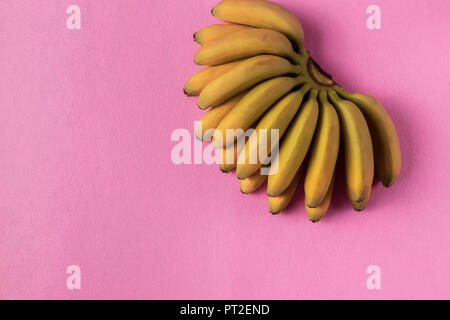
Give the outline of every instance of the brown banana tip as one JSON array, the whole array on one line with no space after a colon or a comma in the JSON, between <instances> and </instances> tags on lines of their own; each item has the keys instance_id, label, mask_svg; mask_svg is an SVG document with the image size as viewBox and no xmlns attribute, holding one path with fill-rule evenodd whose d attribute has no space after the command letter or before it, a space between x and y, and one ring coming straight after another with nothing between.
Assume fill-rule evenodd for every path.
<instances>
[{"instance_id":1,"label":"brown banana tip","mask_svg":"<svg viewBox=\"0 0 450 320\"><path fill-rule=\"evenodd\" d=\"M382 184L385 188L389 188L394 184L392 183L388 184L382 183Z\"/></svg>"},{"instance_id":2,"label":"brown banana tip","mask_svg":"<svg viewBox=\"0 0 450 320\"><path fill-rule=\"evenodd\" d=\"M270 211L270 213L274 216L278 215L281 213L279 212L274 212Z\"/></svg>"},{"instance_id":3,"label":"brown banana tip","mask_svg":"<svg viewBox=\"0 0 450 320\"><path fill-rule=\"evenodd\" d=\"M317 220L314 220L310 219L310 222L314 223L318 223L320 220L321 219Z\"/></svg>"},{"instance_id":4,"label":"brown banana tip","mask_svg":"<svg viewBox=\"0 0 450 320\"><path fill-rule=\"evenodd\" d=\"M186 96L190 96L189 95L185 88L183 88L183 91Z\"/></svg>"},{"instance_id":5,"label":"brown banana tip","mask_svg":"<svg viewBox=\"0 0 450 320\"><path fill-rule=\"evenodd\" d=\"M247 193L243 191L242 192L242 188L241 191L240 189L241 193L247 195L249 193Z\"/></svg>"},{"instance_id":6,"label":"brown banana tip","mask_svg":"<svg viewBox=\"0 0 450 320\"><path fill-rule=\"evenodd\" d=\"M194 33L193 36L194 41L196 41L196 33Z\"/></svg>"}]
</instances>

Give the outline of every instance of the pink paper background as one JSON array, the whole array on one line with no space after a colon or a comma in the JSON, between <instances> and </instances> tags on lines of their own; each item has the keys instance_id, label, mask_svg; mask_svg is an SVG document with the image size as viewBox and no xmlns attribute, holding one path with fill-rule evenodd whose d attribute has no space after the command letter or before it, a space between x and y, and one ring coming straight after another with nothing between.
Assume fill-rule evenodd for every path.
<instances>
[{"instance_id":1,"label":"pink paper background","mask_svg":"<svg viewBox=\"0 0 450 320\"><path fill-rule=\"evenodd\" d=\"M1 0L0 5L0 299L61 298L237 299L410 298L450 298L450 253L449 148L450 4L449 0L421 1L278 0L301 18L306 34L305 44L316 60L344 86L377 96L390 113L398 129L403 152L404 168L398 183L387 191L377 183L366 213L354 214L345 196L342 173L329 214L318 225L307 222L300 192L288 212L275 218L268 214L265 192L245 196L240 193L236 177L222 174L216 166L201 165L175 166L171 161L171 133L176 128L191 128L202 113L182 92L183 83L194 70L193 57L197 47L192 40L193 31L216 21L209 13L216 1L96 0ZM82 30L67 31L65 10L70 3L81 6ZM372 32L366 28L366 8L373 3L381 6L382 30ZM382 267L382 290L371 291L366 288L366 268L373 264ZM81 266L82 290L66 289L66 267L73 264Z\"/></svg>"}]
</instances>

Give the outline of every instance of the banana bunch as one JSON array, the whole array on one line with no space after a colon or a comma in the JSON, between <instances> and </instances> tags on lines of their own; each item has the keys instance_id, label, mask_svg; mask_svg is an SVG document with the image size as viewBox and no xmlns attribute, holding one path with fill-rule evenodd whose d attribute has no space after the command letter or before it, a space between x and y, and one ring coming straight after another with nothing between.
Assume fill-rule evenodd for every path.
<instances>
[{"instance_id":1,"label":"banana bunch","mask_svg":"<svg viewBox=\"0 0 450 320\"><path fill-rule=\"evenodd\" d=\"M376 99L366 94L349 92L334 82L331 77L318 66L303 46L303 27L294 14L276 3L265 0L223 0L212 9L212 15L227 23L207 26L194 34L194 39L201 46L194 58L195 63L206 67L189 78L184 87L185 95L198 97L198 106L206 111L195 133L199 140L211 140L214 147L222 149L222 159L220 167L223 172L229 172L235 169L243 193L251 193L266 184L270 213L277 214L286 208L293 197L299 184L304 181L305 205L307 216L313 222L319 221L328 210L332 196L336 165L340 148L345 161L347 195L356 211L364 210L370 197L375 171L384 186L389 187L395 182L400 172L401 158L399 142L395 127L387 112ZM238 140L239 134L230 140L227 134L228 130L243 133L253 128L250 135ZM259 135L274 129L278 130L278 141L272 141L270 134ZM273 147L278 143L277 153ZM269 154L273 159L268 163Z\"/></svg>"}]
</instances>

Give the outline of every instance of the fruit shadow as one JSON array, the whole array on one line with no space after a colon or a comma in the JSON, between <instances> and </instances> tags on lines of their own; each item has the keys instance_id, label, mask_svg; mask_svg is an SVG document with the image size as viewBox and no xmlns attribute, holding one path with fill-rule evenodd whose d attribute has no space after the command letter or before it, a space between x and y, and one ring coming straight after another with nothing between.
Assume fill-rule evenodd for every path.
<instances>
[{"instance_id":1,"label":"fruit shadow","mask_svg":"<svg viewBox=\"0 0 450 320\"><path fill-rule=\"evenodd\" d=\"M304 18L302 24L305 30L305 37L304 44L305 48L310 54L314 59L318 59L320 56L323 39L320 30L314 22L309 20L311 18Z\"/></svg>"},{"instance_id":2,"label":"fruit shadow","mask_svg":"<svg viewBox=\"0 0 450 320\"><path fill-rule=\"evenodd\" d=\"M395 125L399 137L402 157L402 162L401 173L395 185L414 183L412 181L417 181L413 174L419 174L411 168L417 167L418 160L417 155L420 149L416 147L417 142L420 141L424 143L419 134L425 130L430 130L426 127L420 127L421 123L419 123L410 118L411 116L408 110L415 105L414 100L409 100L409 96L395 96L388 94L378 93L377 97L383 106L385 106ZM414 127L409 126L414 122Z\"/></svg>"},{"instance_id":3,"label":"fruit shadow","mask_svg":"<svg viewBox=\"0 0 450 320\"><path fill-rule=\"evenodd\" d=\"M298 2L294 4L296 5L286 6L300 19L304 32L305 37L304 40L304 46L312 55L312 57L315 57L314 53L319 53L322 41L320 29L316 26L318 26L316 17L302 13L311 12L310 8L306 8L306 6Z\"/></svg>"},{"instance_id":4,"label":"fruit shadow","mask_svg":"<svg viewBox=\"0 0 450 320\"><path fill-rule=\"evenodd\" d=\"M330 25L332 25L332 32L337 36L343 32L339 32L345 29L345 26L341 23L339 19L334 19L326 22L318 23L318 19L323 13L324 8L318 5L309 5L298 2L288 8L300 19L303 28L305 37L303 43L305 48L314 60L323 70L332 75L334 80L339 84L347 82L351 82L354 77L352 73L341 74L341 70L336 68L334 61L330 55L336 53L330 52L329 45L324 41L328 41L323 35L325 30L330 33ZM345 48L347 41L351 41L351 38L342 38L340 41L341 46Z\"/></svg>"},{"instance_id":5,"label":"fruit shadow","mask_svg":"<svg viewBox=\"0 0 450 320\"><path fill-rule=\"evenodd\" d=\"M281 215L301 214L306 216L306 213L304 205L305 198L304 193L304 176L300 181L296 191L291 201L287 207L281 212Z\"/></svg>"}]
</instances>

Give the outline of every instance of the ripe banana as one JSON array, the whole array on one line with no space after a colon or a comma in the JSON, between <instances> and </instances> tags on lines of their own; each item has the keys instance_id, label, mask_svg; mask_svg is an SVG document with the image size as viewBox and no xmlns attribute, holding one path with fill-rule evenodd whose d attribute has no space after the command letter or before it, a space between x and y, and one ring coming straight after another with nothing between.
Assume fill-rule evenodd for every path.
<instances>
[{"instance_id":1,"label":"ripe banana","mask_svg":"<svg viewBox=\"0 0 450 320\"><path fill-rule=\"evenodd\" d=\"M305 200L305 206L308 218L313 222L317 222L323 218L323 217L326 213L328 211L332 196L333 189L334 183L334 176L333 176L326 194L321 204L314 208L309 207Z\"/></svg>"},{"instance_id":2,"label":"ripe banana","mask_svg":"<svg viewBox=\"0 0 450 320\"><path fill-rule=\"evenodd\" d=\"M264 184L267 179L267 175L262 175L258 172L253 175L245 179L240 181L240 189L242 193L247 194L251 193L257 190Z\"/></svg>"},{"instance_id":3,"label":"ripe banana","mask_svg":"<svg viewBox=\"0 0 450 320\"><path fill-rule=\"evenodd\" d=\"M203 28L198 31L194 34L194 39L197 43L201 45L205 45L210 43L224 36L234 32L244 30L251 29L252 27L242 25L230 24L213 24L215 25L210 25Z\"/></svg>"},{"instance_id":4,"label":"ripe banana","mask_svg":"<svg viewBox=\"0 0 450 320\"><path fill-rule=\"evenodd\" d=\"M363 201L359 202L352 202L352 206L354 210L359 212L364 211L368 203L370 196L370 191L369 194Z\"/></svg>"},{"instance_id":5,"label":"ripe banana","mask_svg":"<svg viewBox=\"0 0 450 320\"><path fill-rule=\"evenodd\" d=\"M272 148L278 141L271 142L271 131L275 129L279 130L279 138L280 140L300 107L304 96L311 87L305 84L301 89L293 92L287 95L274 105L264 116L258 124L250 139L246 143L245 148L238 159L236 174L239 179L245 179L258 171L272 151ZM264 155L261 157L260 153Z\"/></svg>"},{"instance_id":6,"label":"ripe banana","mask_svg":"<svg viewBox=\"0 0 450 320\"><path fill-rule=\"evenodd\" d=\"M385 187L390 187L398 178L401 168L401 154L399 141L396 129L389 115L379 102L374 98L368 95L359 93L351 93L337 86L336 90L340 96L355 103L361 110L369 126L373 144L374 150L375 166L377 175Z\"/></svg>"},{"instance_id":7,"label":"ripe banana","mask_svg":"<svg viewBox=\"0 0 450 320\"><path fill-rule=\"evenodd\" d=\"M299 113L293 121L288 132L282 142L279 153L271 167L268 181L267 194L272 197L279 196L290 184L299 168L302 164L308 151L315 131L319 113L319 108L317 100L318 90L312 89L306 102L303 104Z\"/></svg>"},{"instance_id":8,"label":"ripe banana","mask_svg":"<svg viewBox=\"0 0 450 320\"><path fill-rule=\"evenodd\" d=\"M238 143L234 143L234 145L231 145L222 149L220 168L221 171L225 173L229 173L230 172L236 168L237 159L242 149L243 149L243 145Z\"/></svg>"},{"instance_id":9,"label":"ripe banana","mask_svg":"<svg viewBox=\"0 0 450 320\"><path fill-rule=\"evenodd\" d=\"M339 115L344 141L346 174L348 191L352 202L359 203L366 200L370 194L374 173L374 162L372 144L369 128L363 115L355 104L347 100L343 100L339 98L335 91L330 91L328 95L331 101L336 108Z\"/></svg>"},{"instance_id":10,"label":"ripe banana","mask_svg":"<svg viewBox=\"0 0 450 320\"><path fill-rule=\"evenodd\" d=\"M195 131L195 135L197 139L203 141L207 141L211 139L213 132L217 127L222 120L233 108L241 99L245 95L247 90L231 99L219 106L212 108L205 113L202 117Z\"/></svg>"},{"instance_id":11,"label":"ripe banana","mask_svg":"<svg viewBox=\"0 0 450 320\"><path fill-rule=\"evenodd\" d=\"M288 206L304 176L305 208L310 221L317 222L324 216L329 207L333 191L339 153L344 157L346 176L346 193L356 211L364 210L370 198L375 169L378 176L386 187L391 186L398 178L402 162L398 136L393 123L387 112L375 98L365 94L348 92L339 85L316 63L303 46L303 29L296 16L281 6L268 0L220 0L212 11L212 15L232 24L210 25L194 33L194 40L201 45L194 58L196 64L210 66L194 74L185 84L184 91L189 96L199 96L197 103L200 109L212 108L204 114L194 134L200 139L211 139L213 148L222 150L220 168L224 173L235 169L243 193L254 192L267 181L268 209L275 215Z\"/></svg>"},{"instance_id":12,"label":"ripe banana","mask_svg":"<svg viewBox=\"0 0 450 320\"><path fill-rule=\"evenodd\" d=\"M313 143L304 185L305 193L305 201L308 207L315 208L321 204L326 195L333 176L338 155L339 147L340 129L338 116L334 108L328 100L326 92L322 91L319 95L320 107L320 113L316 136Z\"/></svg>"},{"instance_id":13,"label":"ripe banana","mask_svg":"<svg viewBox=\"0 0 450 320\"><path fill-rule=\"evenodd\" d=\"M213 8L212 12L213 16L227 22L275 30L285 34L291 41L297 50L303 48L302 44L304 36L303 28L296 16L285 8L273 2L265 0L223 0Z\"/></svg>"},{"instance_id":14,"label":"ripe banana","mask_svg":"<svg viewBox=\"0 0 450 320\"><path fill-rule=\"evenodd\" d=\"M214 41L201 47L197 52L194 58L194 62L199 65L218 65L237 60L264 54L271 54L283 57L297 64L301 64L301 56L294 52L292 45L288 39L281 33L273 30L254 28L250 29L238 31L225 35Z\"/></svg>"},{"instance_id":15,"label":"ripe banana","mask_svg":"<svg viewBox=\"0 0 450 320\"><path fill-rule=\"evenodd\" d=\"M237 61L217 66L208 67L201 70L197 72L188 79L184 87L184 93L188 96L198 96L206 85L234 68L238 65L240 61Z\"/></svg>"},{"instance_id":16,"label":"ripe banana","mask_svg":"<svg viewBox=\"0 0 450 320\"><path fill-rule=\"evenodd\" d=\"M282 75L293 74L299 74L300 70L300 66L292 65L287 59L272 55L262 55L250 58L243 61L230 71L224 74L215 80L209 83L201 92L198 99L198 106L202 109L206 109L220 104L224 102L238 94L267 79Z\"/></svg>"},{"instance_id":17,"label":"ripe banana","mask_svg":"<svg viewBox=\"0 0 450 320\"><path fill-rule=\"evenodd\" d=\"M245 131L257 120L262 116L267 109L301 82L301 78L283 77L278 77L266 81L258 85L249 91L229 113L224 118L217 127L213 139L213 144L215 148L221 148L234 142L234 139L227 138L227 130L240 130Z\"/></svg>"},{"instance_id":18,"label":"ripe banana","mask_svg":"<svg viewBox=\"0 0 450 320\"><path fill-rule=\"evenodd\" d=\"M292 199L296 191L300 181L304 173L305 165L303 164L298 171L287 189L283 193L276 197L268 197L269 209L271 214L278 214L282 211L288 206Z\"/></svg>"}]
</instances>

